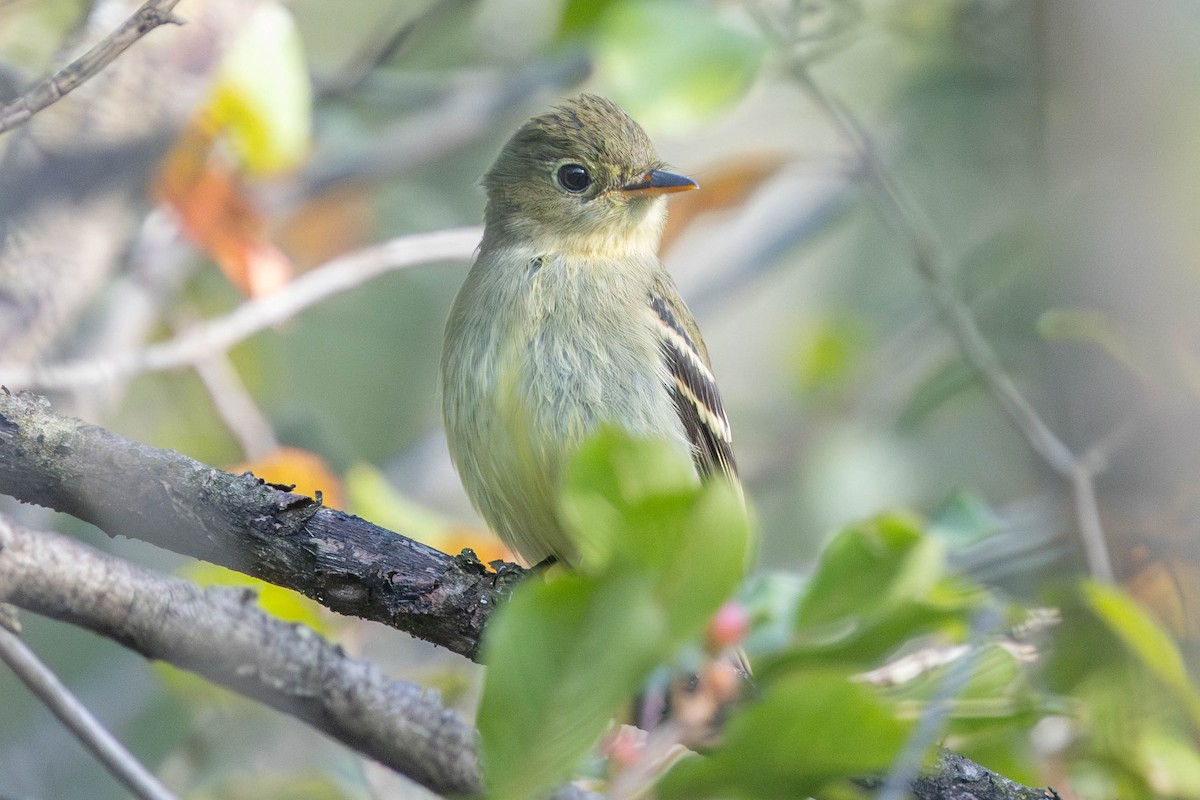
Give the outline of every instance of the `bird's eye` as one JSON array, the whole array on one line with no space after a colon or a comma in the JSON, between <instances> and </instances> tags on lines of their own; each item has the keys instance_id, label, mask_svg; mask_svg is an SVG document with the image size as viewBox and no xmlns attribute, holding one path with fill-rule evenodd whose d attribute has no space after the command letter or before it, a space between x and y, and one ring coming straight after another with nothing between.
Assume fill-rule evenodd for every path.
<instances>
[{"instance_id":1,"label":"bird's eye","mask_svg":"<svg viewBox=\"0 0 1200 800\"><path fill-rule=\"evenodd\" d=\"M562 188L571 193L580 193L586 190L593 182L589 172L584 166L577 164L565 164L557 170L557 181Z\"/></svg>"}]
</instances>

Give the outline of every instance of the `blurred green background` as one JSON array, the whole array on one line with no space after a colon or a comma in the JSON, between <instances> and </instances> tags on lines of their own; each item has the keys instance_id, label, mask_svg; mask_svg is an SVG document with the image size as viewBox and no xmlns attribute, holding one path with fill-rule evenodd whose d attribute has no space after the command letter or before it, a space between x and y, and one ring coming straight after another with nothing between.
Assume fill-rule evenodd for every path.
<instances>
[{"instance_id":1,"label":"blurred green background","mask_svg":"<svg viewBox=\"0 0 1200 800\"><path fill-rule=\"evenodd\" d=\"M888 509L910 509L930 519L964 570L1014 596L1033 602L1051 579L1085 571L1071 484L1036 454L968 365L915 261L909 226L894 216L829 112L853 120L930 233L945 279L1036 413L1078 455L1100 447L1095 486L1115 573L1132 588L1173 586L1166 602L1148 588L1144 598L1189 648L1195 632L1193 564L1200 507L1200 314L1196 313L1200 270L1200 6L1185 1L987 0L400 0L299 1L272 7L295 23L290 33L272 27L229 81L270 99L231 127L261 124L275 132L255 144L218 148L272 242L302 271L344 251L400 235L480 223L483 201L478 179L520 121L580 89L612 96L646 127L664 158L703 187L676 202L663 256L704 331L735 435L739 463L760 525L763 567L803 571L836 528ZM439 535L478 525L445 455L435 385L443 320L467 262L399 271L323 303L233 349L230 361L279 443L318 454L341 480L348 509L409 534ZM24 615L29 642L136 752L189 797L426 797L423 793L274 713L154 666L93 635ZM107 403L62 392L55 401L127 436L228 468L254 458L191 370L139 376ZM124 795L8 673L0 669L0 796L111 799ZM477 700L478 670L394 630L308 611L314 625L400 676L436 687L467 711ZM13 93L44 73L86 4L25 0L0 5L0 57ZM173 235L179 279L148 332L154 339L241 302L205 247ZM31 509L16 509L31 526L55 526L140 564L220 580L172 555ZM108 315L103 294L45 360L71 358Z\"/></svg>"}]
</instances>

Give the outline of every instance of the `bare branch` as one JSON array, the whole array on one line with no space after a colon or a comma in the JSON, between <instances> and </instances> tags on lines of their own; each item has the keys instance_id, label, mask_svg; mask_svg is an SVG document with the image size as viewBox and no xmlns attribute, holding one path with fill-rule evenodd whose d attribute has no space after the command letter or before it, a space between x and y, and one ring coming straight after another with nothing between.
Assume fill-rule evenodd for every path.
<instances>
[{"instance_id":1,"label":"bare branch","mask_svg":"<svg viewBox=\"0 0 1200 800\"><path fill-rule=\"evenodd\" d=\"M963 355L996 401L1037 455L1071 484L1075 499L1078 529L1091 575L1100 580L1112 582L1114 575L1095 496L1093 471L1052 431L1006 371L980 331L967 305L960 299L944 265L945 255L933 230L880 159L867 132L849 112L826 93L813 78L805 63L795 58L787 58L788 73L832 123L850 147L901 232L909 239L914 253L915 266L941 308ZM758 19L762 30L785 52L788 44L766 10L752 2L749 7Z\"/></svg>"},{"instance_id":2,"label":"bare branch","mask_svg":"<svg viewBox=\"0 0 1200 800\"><path fill-rule=\"evenodd\" d=\"M96 75L139 39L162 24L183 24L182 20L170 13L180 0L147 0L134 14L112 33L64 68L39 83L16 99L0 106L0 133L6 132L30 119L34 114L51 105Z\"/></svg>"},{"instance_id":3,"label":"bare branch","mask_svg":"<svg viewBox=\"0 0 1200 800\"><path fill-rule=\"evenodd\" d=\"M97 632L151 659L165 660L291 715L441 794L473 794L481 790L473 728L439 702L434 693L414 685L391 680L372 664L352 658L308 628L274 619L257 608L253 591L218 586L204 589L183 580L156 575L58 534L30 531L0 516L0 600Z\"/></svg>"},{"instance_id":4,"label":"bare branch","mask_svg":"<svg viewBox=\"0 0 1200 800\"><path fill-rule=\"evenodd\" d=\"M259 332L285 321L305 309L330 297L357 287L386 273L440 261L464 261L470 259L481 237L480 227L468 227L401 237L336 258L325 265L303 275L279 291L244 303L228 314L199 325L176 337L141 350L54 365L0 365L0 383L11 388L72 389L137 375L149 371L162 371L190 366L216 353L221 353Z\"/></svg>"},{"instance_id":5,"label":"bare branch","mask_svg":"<svg viewBox=\"0 0 1200 800\"><path fill-rule=\"evenodd\" d=\"M335 610L384 622L464 654L474 655L483 622L505 593L505 577L487 573L471 558L455 558L253 479L225 474L176 453L140 445L83 422L55 416L41 398L0 393L0 491L72 514L115 534L125 534L207 559L302 592ZM59 535L28 532L0 518L0 600L99 632L147 656L169 661L289 713L438 791L466 793L478 789L473 735L467 736L458 717L442 710L417 687L389 682L371 665L350 659L309 630L271 619L253 607L251 592L221 588L200 589L184 581L156 576ZM914 784L941 787L999 781L1000 777L958 757L948 756L938 771ZM596 797L568 785L555 798Z\"/></svg>"},{"instance_id":6,"label":"bare branch","mask_svg":"<svg viewBox=\"0 0 1200 800\"><path fill-rule=\"evenodd\" d=\"M142 800L173 800L174 795L113 736L37 656L16 633L0 624L0 657L20 679L109 771L122 784L136 797ZM0 526L6 522L0 517ZM0 532L0 544L4 540Z\"/></svg>"},{"instance_id":7,"label":"bare branch","mask_svg":"<svg viewBox=\"0 0 1200 800\"><path fill-rule=\"evenodd\" d=\"M270 420L262 410L238 373L227 353L215 352L205 358L197 360L194 365L195 372L207 393L212 406L228 431L239 444L244 461L257 460L278 449L280 445ZM172 328L178 333L187 329L182 325L176 325Z\"/></svg>"},{"instance_id":8,"label":"bare branch","mask_svg":"<svg viewBox=\"0 0 1200 800\"><path fill-rule=\"evenodd\" d=\"M410 14L410 9L401 6L400 10L406 19L393 30L386 29L391 23L381 20L374 30L372 40L358 52L354 53L349 61L338 69L336 74L321 87L321 99L325 100L354 92L382 65L395 58L413 39L413 34L423 27L443 19L466 4L468 0L437 0L416 14Z\"/></svg>"},{"instance_id":9,"label":"bare branch","mask_svg":"<svg viewBox=\"0 0 1200 800\"><path fill-rule=\"evenodd\" d=\"M55 415L44 398L0 393L0 491L25 502L48 506L94 524L112 536L123 535L227 567L297 591L340 613L378 621L475 659L483 625L520 572L491 573L468 550L456 558L300 495L266 484L249 474L233 476L175 452L146 446L84 422Z\"/></svg>"}]
</instances>

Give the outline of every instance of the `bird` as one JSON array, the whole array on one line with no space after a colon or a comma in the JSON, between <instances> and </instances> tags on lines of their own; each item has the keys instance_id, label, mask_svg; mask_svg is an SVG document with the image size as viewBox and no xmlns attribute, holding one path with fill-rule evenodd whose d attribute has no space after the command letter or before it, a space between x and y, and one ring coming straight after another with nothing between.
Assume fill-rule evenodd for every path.
<instances>
[{"instance_id":1,"label":"bird","mask_svg":"<svg viewBox=\"0 0 1200 800\"><path fill-rule=\"evenodd\" d=\"M699 329L657 253L666 218L666 195L699 188L695 180L667 169L643 128L610 99L583 93L523 123L509 139L482 180L486 196L484 231L478 254L453 303L445 330L440 372L443 417L451 458L477 511L508 548L529 566L552 560L578 567L582 552L558 514L557 495L570 457L591 435L609 425L635 436L665 438L690 458L699 479L726 479L741 493L730 426Z\"/></svg>"}]
</instances>

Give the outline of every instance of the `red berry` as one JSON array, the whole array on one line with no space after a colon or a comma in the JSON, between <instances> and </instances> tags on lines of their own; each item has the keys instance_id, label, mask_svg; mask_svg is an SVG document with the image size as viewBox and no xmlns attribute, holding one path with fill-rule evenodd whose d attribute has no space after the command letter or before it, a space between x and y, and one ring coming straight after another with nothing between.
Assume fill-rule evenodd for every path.
<instances>
[{"instance_id":1,"label":"red berry","mask_svg":"<svg viewBox=\"0 0 1200 800\"><path fill-rule=\"evenodd\" d=\"M740 603L736 601L727 601L716 613L709 623L706 635L706 643L711 653L719 653L738 644L745 638L750 626L750 618L747 609Z\"/></svg>"}]
</instances>

